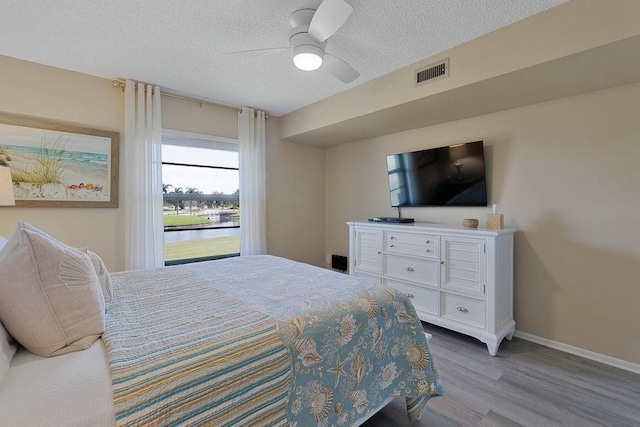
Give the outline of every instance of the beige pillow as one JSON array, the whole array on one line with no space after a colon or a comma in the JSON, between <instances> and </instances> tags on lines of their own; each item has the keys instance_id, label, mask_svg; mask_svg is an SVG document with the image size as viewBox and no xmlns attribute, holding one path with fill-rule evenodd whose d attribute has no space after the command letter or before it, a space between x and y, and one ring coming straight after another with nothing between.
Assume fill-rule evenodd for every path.
<instances>
[{"instance_id":1,"label":"beige pillow","mask_svg":"<svg viewBox=\"0 0 640 427\"><path fill-rule=\"evenodd\" d=\"M86 247L82 247L81 250L87 254L90 258L92 262L95 271L98 277L102 291L105 304L105 312L108 312L108 308L112 297L112 284L109 273L103 261L97 254L90 250Z\"/></svg>"},{"instance_id":2,"label":"beige pillow","mask_svg":"<svg viewBox=\"0 0 640 427\"><path fill-rule=\"evenodd\" d=\"M40 356L53 356L86 349L101 335L104 329L104 301L98 279L89 256L81 251L66 245L20 221L14 233L0 253L0 320L11 335L28 350Z\"/></svg>"},{"instance_id":3,"label":"beige pillow","mask_svg":"<svg viewBox=\"0 0 640 427\"><path fill-rule=\"evenodd\" d=\"M91 251L86 246L79 249L90 257L94 269L98 277L103 294L103 297L105 305L105 314L108 309L112 294L112 285L109 273L100 257L95 253ZM18 227L39 233L55 241L55 239L46 233L25 222L19 222ZM0 237L0 249L2 249L2 245L8 241L1 236ZM1 241L4 239L4 243Z\"/></svg>"},{"instance_id":4,"label":"beige pillow","mask_svg":"<svg viewBox=\"0 0 640 427\"><path fill-rule=\"evenodd\" d=\"M0 322L0 382L10 367L10 363L17 349L15 341L8 333L2 324ZM0 250L7 243L7 239L0 235Z\"/></svg>"}]
</instances>

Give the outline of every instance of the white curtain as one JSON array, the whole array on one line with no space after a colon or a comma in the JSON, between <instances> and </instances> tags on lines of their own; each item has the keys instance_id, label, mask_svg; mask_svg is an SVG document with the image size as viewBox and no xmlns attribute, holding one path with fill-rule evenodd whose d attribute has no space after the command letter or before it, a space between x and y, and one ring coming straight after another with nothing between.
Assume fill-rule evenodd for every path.
<instances>
[{"instance_id":1,"label":"white curtain","mask_svg":"<svg viewBox=\"0 0 640 427\"><path fill-rule=\"evenodd\" d=\"M150 268L164 265L163 244L163 206L161 164L161 148L162 138L160 96L160 87L145 86L142 82L137 84L127 79L125 90L125 136L122 160L124 164L125 231L125 266L127 270Z\"/></svg>"},{"instance_id":2,"label":"white curtain","mask_svg":"<svg viewBox=\"0 0 640 427\"><path fill-rule=\"evenodd\" d=\"M239 113L238 123L239 127L238 133L240 181L240 235L241 255L251 255L266 254L266 181L265 148L266 144L265 131L265 112L243 107Z\"/></svg>"}]
</instances>

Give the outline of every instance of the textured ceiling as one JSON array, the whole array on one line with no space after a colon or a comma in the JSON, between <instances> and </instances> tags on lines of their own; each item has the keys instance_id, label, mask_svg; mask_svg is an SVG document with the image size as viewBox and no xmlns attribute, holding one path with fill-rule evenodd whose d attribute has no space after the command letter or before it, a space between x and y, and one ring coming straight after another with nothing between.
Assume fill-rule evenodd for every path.
<instances>
[{"instance_id":1,"label":"textured ceiling","mask_svg":"<svg viewBox=\"0 0 640 427\"><path fill-rule=\"evenodd\" d=\"M355 9L344 26L329 39L326 50L349 63L362 74L359 78L347 85L322 71L304 72L295 68L289 54L246 56L226 53L251 49L288 46L289 14L299 8L317 8L321 0L247 0L225 1L201 0L182 1L168 0L68 0L45 1L27 0L2 0L0 15L0 54L106 78L129 78L159 85L165 91L233 106L252 106L278 116L300 108L560 4L566 0L347 0Z\"/></svg>"}]
</instances>

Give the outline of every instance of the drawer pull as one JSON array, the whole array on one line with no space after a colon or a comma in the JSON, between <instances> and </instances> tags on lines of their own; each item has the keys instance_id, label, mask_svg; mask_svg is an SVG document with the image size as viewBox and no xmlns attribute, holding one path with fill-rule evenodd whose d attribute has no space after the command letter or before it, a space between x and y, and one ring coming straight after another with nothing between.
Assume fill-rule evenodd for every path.
<instances>
[{"instance_id":1,"label":"drawer pull","mask_svg":"<svg viewBox=\"0 0 640 427\"><path fill-rule=\"evenodd\" d=\"M377 254L380 255L381 253L381 251L378 251Z\"/></svg>"},{"instance_id":2,"label":"drawer pull","mask_svg":"<svg viewBox=\"0 0 640 427\"><path fill-rule=\"evenodd\" d=\"M426 249L426 252L429 253L430 251L430 249Z\"/></svg>"},{"instance_id":3,"label":"drawer pull","mask_svg":"<svg viewBox=\"0 0 640 427\"><path fill-rule=\"evenodd\" d=\"M390 246L391 248L395 247L395 245L391 244Z\"/></svg>"},{"instance_id":4,"label":"drawer pull","mask_svg":"<svg viewBox=\"0 0 640 427\"><path fill-rule=\"evenodd\" d=\"M413 294L407 293L409 294L406 294L408 298L412 298L411 299L415 298Z\"/></svg>"},{"instance_id":5,"label":"drawer pull","mask_svg":"<svg viewBox=\"0 0 640 427\"><path fill-rule=\"evenodd\" d=\"M468 309L464 307L459 306L455 308L457 309L457 310L461 312L466 313L469 311Z\"/></svg>"},{"instance_id":6,"label":"drawer pull","mask_svg":"<svg viewBox=\"0 0 640 427\"><path fill-rule=\"evenodd\" d=\"M409 272L414 272L414 269L411 267L405 267L405 270Z\"/></svg>"},{"instance_id":7,"label":"drawer pull","mask_svg":"<svg viewBox=\"0 0 640 427\"><path fill-rule=\"evenodd\" d=\"M394 236L390 236L390 239L395 239L395 237Z\"/></svg>"},{"instance_id":8,"label":"drawer pull","mask_svg":"<svg viewBox=\"0 0 640 427\"><path fill-rule=\"evenodd\" d=\"M430 242L430 240L426 240L426 243L429 244Z\"/></svg>"},{"instance_id":9,"label":"drawer pull","mask_svg":"<svg viewBox=\"0 0 640 427\"><path fill-rule=\"evenodd\" d=\"M441 261L440 264L443 265L444 263L444 261Z\"/></svg>"}]
</instances>

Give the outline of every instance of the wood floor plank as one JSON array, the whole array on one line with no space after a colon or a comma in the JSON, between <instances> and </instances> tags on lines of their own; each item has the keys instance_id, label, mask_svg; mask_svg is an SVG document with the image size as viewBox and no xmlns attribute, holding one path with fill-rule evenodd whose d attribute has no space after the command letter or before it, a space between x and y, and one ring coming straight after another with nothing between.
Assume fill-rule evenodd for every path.
<instances>
[{"instance_id":1,"label":"wood floor plank","mask_svg":"<svg viewBox=\"0 0 640 427\"><path fill-rule=\"evenodd\" d=\"M522 427L522 425L518 423L514 422L507 418L493 411L489 411L486 417L483 418L480 424L484 427Z\"/></svg>"},{"instance_id":2,"label":"wood floor plank","mask_svg":"<svg viewBox=\"0 0 640 427\"><path fill-rule=\"evenodd\" d=\"M640 427L640 375L618 369L517 338L502 343L496 357L490 356L484 344L472 338L425 323L425 330L433 335L429 343L446 395L429 400L424 417L417 423L408 423L403 400L397 399L366 423L367 427L390 426L483 426L487 427L548 426L629 426Z\"/></svg>"}]
</instances>

